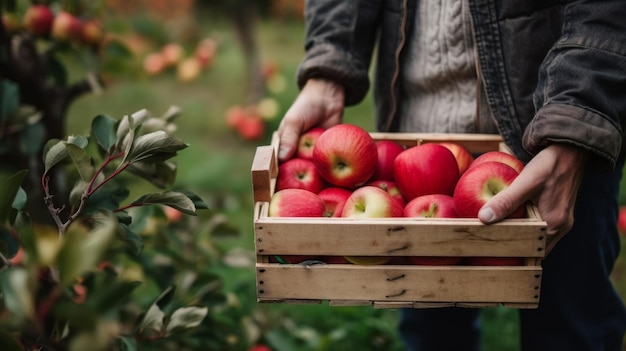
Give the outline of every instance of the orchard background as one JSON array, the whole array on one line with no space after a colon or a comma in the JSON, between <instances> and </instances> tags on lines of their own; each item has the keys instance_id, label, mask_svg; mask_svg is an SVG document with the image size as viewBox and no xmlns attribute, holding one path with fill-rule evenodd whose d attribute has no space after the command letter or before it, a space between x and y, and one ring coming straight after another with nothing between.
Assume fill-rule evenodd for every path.
<instances>
[{"instance_id":1,"label":"orchard background","mask_svg":"<svg viewBox=\"0 0 626 351\"><path fill-rule=\"evenodd\" d=\"M343 307L260 304L256 303L250 167L256 146L269 144L272 133L297 93L295 73L303 52L302 0L225 0L205 1L183 0L32 1L20 0L3 2L3 38L29 32L23 25L24 12L33 3L43 4L57 13L67 11L81 20L97 19L104 35L95 47L49 37L33 38L40 53L54 52L54 63L38 74L45 86L52 75L61 88L43 91L61 91L84 81L89 85L66 103L66 108L56 112L63 121L58 139L91 134L95 116L108 116L116 120L145 109L156 118L149 120L185 143L175 154L176 179L168 184L173 191L194 195L195 211L185 215L164 201L136 214L142 224L133 228L138 237L125 237L133 253L109 250L92 269L109 272L122 282L139 282L105 294L106 286L84 279L61 291L72 299L41 299L41 285L25 284L21 296L32 296L33 303L21 302L34 311L18 324L7 292L11 286L10 272L21 264L32 267L32 258L25 264L16 259L19 245L11 244L11 225L0 231L0 253L12 262L0 261L0 289L4 289L4 299L0 307L0 350L22 350L37 346L44 350L78 349L79 345L103 345L100 350L239 350L312 351L335 350L404 350L394 330L398 311L365 307ZM10 87L2 85L0 100L0 180L25 167L17 167L6 143L10 136L34 130L27 144L41 146L30 153L40 152L50 135L31 127L46 119L36 110L54 100L44 93L40 105L22 99L14 114L21 114L20 123L6 115ZM483 312L485 350L518 351L516 311L492 307ZM372 104L369 96L363 104L346 110L345 121L373 131ZM33 231L38 243L57 230L50 226L50 214L33 204ZM162 190L146 179L121 177L129 199ZM626 258L620 258L613 275L621 295L626 297ZM180 323L178 328L171 327L175 311L193 307L198 322ZM13 80L4 57L0 56L0 84ZM73 315L58 313L98 305L94 300L116 302ZM43 204L41 189L27 188L28 201ZM37 319L46 305L55 321ZM46 343L33 343L38 332L45 336ZM89 325L78 333L71 328L80 323ZM70 322L58 324L59 314ZM22 153L30 149L17 141ZM10 50L9 40L0 49ZM626 205L626 191L620 201Z\"/></svg>"}]
</instances>

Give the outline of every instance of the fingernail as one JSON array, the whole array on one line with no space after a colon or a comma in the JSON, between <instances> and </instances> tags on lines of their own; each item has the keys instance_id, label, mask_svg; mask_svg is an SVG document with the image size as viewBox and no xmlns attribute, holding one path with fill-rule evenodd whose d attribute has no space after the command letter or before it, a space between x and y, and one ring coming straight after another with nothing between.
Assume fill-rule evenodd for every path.
<instances>
[{"instance_id":1,"label":"fingernail","mask_svg":"<svg viewBox=\"0 0 626 351\"><path fill-rule=\"evenodd\" d=\"M280 147L278 151L278 158L281 159L285 158L286 157L288 153L288 149L283 147Z\"/></svg>"},{"instance_id":2,"label":"fingernail","mask_svg":"<svg viewBox=\"0 0 626 351\"><path fill-rule=\"evenodd\" d=\"M479 211L478 216L481 221L488 223L492 222L495 220L496 216L493 210L489 207L484 207Z\"/></svg>"}]
</instances>

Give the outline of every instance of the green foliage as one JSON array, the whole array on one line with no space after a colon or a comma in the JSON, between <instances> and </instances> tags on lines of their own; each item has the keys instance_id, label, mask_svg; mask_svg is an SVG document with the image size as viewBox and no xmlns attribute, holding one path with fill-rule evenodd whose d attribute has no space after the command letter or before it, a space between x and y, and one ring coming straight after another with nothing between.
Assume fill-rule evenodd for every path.
<instances>
[{"instance_id":1,"label":"green foliage","mask_svg":"<svg viewBox=\"0 0 626 351\"><path fill-rule=\"evenodd\" d=\"M240 348L247 343L242 331L234 343L216 325L228 325L237 334L238 322L216 316L215 311L229 309L219 276L212 271L221 253L213 248L197 246L200 238L235 230L213 213L209 213L205 229L200 228L203 222L190 220L198 217L197 209L208 209L206 203L193 192L169 190L145 194L127 202L129 192L122 174L126 171L151 183L158 188L171 187L175 182L176 165L170 160L188 145L164 130L155 130L154 126L166 127L180 110L171 108L164 116L154 117L144 109L118 120L102 115L94 117L90 136L70 136L63 140L50 140L44 147L42 184L47 206L57 228L32 222L23 205L26 195L20 186L28 171L23 170L0 180L0 329L7 332L0 333L3 349L20 350L24 347L57 350L170 350L195 350L198 345L210 345L204 349L224 350ZM63 168L63 175L76 181L68 199L56 198L47 185L54 169ZM167 207L188 216L174 219L167 216Z\"/></svg>"}]
</instances>

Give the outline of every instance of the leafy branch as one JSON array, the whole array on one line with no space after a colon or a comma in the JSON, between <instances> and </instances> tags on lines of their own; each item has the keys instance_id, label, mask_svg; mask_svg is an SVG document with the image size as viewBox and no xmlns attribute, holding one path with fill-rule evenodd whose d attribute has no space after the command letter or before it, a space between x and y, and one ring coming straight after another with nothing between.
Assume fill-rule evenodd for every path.
<instances>
[{"instance_id":1,"label":"leafy branch","mask_svg":"<svg viewBox=\"0 0 626 351\"><path fill-rule=\"evenodd\" d=\"M92 124L90 137L71 136L64 140L52 139L45 145L43 159L45 168L41 181L45 194L44 201L59 230L59 235L62 239L71 224L84 214L90 202L90 198L123 172L129 171L148 180L157 186L162 187L173 183L176 166L168 161L188 145L161 129L167 122L178 114L179 110L174 108L160 118L151 117L145 109L126 116L118 122L105 115L96 116ZM198 205L204 206L201 200L194 195L172 191L145 195L125 205L107 209L117 212L122 212L132 207L154 204L161 204L172 207L186 214L194 215ZM54 195L49 192L50 169L70 159L79 177L79 181L74 187L70 200L71 208L63 206L57 207L54 202ZM100 155L104 155L97 167L94 166L95 160L87 151L91 141L96 143Z\"/></svg>"}]
</instances>

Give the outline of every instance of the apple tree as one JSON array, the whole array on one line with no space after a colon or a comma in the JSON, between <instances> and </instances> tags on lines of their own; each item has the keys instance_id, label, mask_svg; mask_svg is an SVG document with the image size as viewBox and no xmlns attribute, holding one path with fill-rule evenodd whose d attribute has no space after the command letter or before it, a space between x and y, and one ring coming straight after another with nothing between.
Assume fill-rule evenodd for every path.
<instances>
[{"instance_id":1,"label":"apple tree","mask_svg":"<svg viewBox=\"0 0 626 351\"><path fill-rule=\"evenodd\" d=\"M201 345L206 350L241 349L246 340L239 326L239 312L219 316L215 311L229 312L230 304L215 268L222 254L211 245L211 239L217 235L236 234L225 218L210 210L200 197L187 190L172 190L176 177L176 164L171 160L188 145L169 132L181 110L174 107L157 117L144 109L117 119L103 114L93 117L89 135L66 135L66 116L68 107L81 96L98 92L105 87L98 69L101 52L96 42L86 41L81 31L101 3L97 1L9 1L0 2L0 214L0 347L3 351L46 350L195 350ZM87 64L82 78L71 80L62 55L80 55ZM136 178L146 181L157 190L128 200ZM186 215L173 220L170 214L172 210Z\"/></svg>"}]
</instances>

